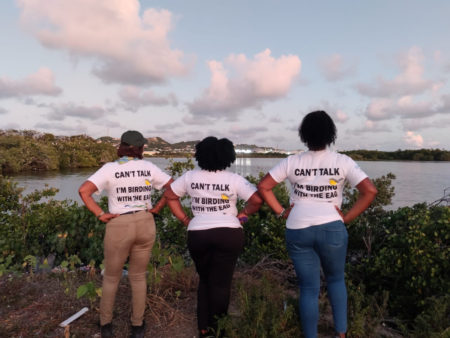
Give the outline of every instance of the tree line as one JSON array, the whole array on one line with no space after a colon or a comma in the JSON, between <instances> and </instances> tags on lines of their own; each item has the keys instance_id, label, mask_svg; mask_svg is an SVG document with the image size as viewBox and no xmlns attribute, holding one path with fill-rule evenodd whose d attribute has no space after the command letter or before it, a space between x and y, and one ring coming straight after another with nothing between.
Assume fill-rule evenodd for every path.
<instances>
[{"instance_id":1,"label":"tree line","mask_svg":"<svg viewBox=\"0 0 450 338\"><path fill-rule=\"evenodd\" d=\"M435 149L402 150L398 150L389 152L388 151L368 150L362 150L340 151L340 152L349 156L354 160L375 161L389 161L394 160L417 161L450 161L450 151Z\"/></svg>"},{"instance_id":2,"label":"tree line","mask_svg":"<svg viewBox=\"0 0 450 338\"><path fill-rule=\"evenodd\" d=\"M99 166L116 158L116 149L110 143L98 142L94 139L86 135L66 136L58 136L48 133L41 133L34 131L27 130L23 131L10 130L6 131L0 130L0 174L7 174L33 170L55 170L71 168L82 168Z\"/></svg>"}]
</instances>

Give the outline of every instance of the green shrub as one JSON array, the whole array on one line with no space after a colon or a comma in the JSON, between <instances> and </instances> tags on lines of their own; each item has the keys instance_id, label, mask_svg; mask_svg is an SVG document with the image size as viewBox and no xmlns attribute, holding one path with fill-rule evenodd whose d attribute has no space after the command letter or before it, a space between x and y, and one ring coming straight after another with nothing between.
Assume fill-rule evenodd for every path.
<instances>
[{"instance_id":1,"label":"green shrub","mask_svg":"<svg viewBox=\"0 0 450 338\"><path fill-rule=\"evenodd\" d=\"M411 321L424 310L427 297L444 297L450 288L450 209L446 207L428 207L424 204L418 204L412 207L401 208L384 219L385 224L381 225L384 232L383 240L372 245L371 255L364 257L359 265L350 266L351 278L361 278L366 286L369 293L388 291L390 295L389 309L392 314L406 320Z\"/></svg>"},{"instance_id":2,"label":"green shrub","mask_svg":"<svg viewBox=\"0 0 450 338\"><path fill-rule=\"evenodd\" d=\"M246 263L250 264L254 264L264 258L278 259L287 260L288 256L285 244L285 220L277 218L275 214L267 204L263 204L258 212L250 216L248 221L243 225L245 237L245 242L244 251L240 258ZM286 207L289 206L289 192L284 182L273 189L275 195L282 205ZM248 181L256 185L264 175L261 172L258 179L252 176L246 177Z\"/></svg>"},{"instance_id":3,"label":"green shrub","mask_svg":"<svg viewBox=\"0 0 450 338\"><path fill-rule=\"evenodd\" d=\"M384 227L385 219L392 213L383 209L391 204L394 194L394 188L391 181L396 178L392 173L373 179L373 183L377 187L378 193L375 199L369 207L363 213L347 226L349 234L348 255L354 258L368 255L370 256L372 252L372 246L382 242L385 234ZM353 205L358 197L358 193L356 189L351 189L348 184L344 191L344 200L341 208L345 212Z\"/></svg>"},{"instance_id":4,"label":"green shrub","mask_svg":"<svg viewBox=\"0 0 450 338\"><path fill-rule=\"evenodd\" d=\"M367 295L364 284L354 285L351 280L347 280L348 304L348 330L347 332L350 337L366 337L364 338L378 337L379 329L387 315L387 304L389 296L387 292L383 292L381 297L377 297L376 295Z\"/></svg>"},{"instance_id":5,"label":"green shrub","mask_svg":"<svg viewBox=\"0 0 450 338\"><path fill-rule=\"evenodd\" d=\"M52 199L57 190L49 188L22 196L21 189L17 189L15 183L0 176L0 198L1 202L0 217L0 256L4 261L8 261L10 266L19 266L27 255L32 255L43 259L51 254L55 256L55 263L58 264L70 255L77 255L85 265L93 259L99 265L103 258L103 237L105 225L96 219L85 207L78 206L76 202L58 201ZM100 203L106 209L107 199L103 199Z\"/></svg>"},{"instance_id":6,"label":"green shrub","mask_svg":"<svg viewBox=\"0 0 450 338\"><path fill-rule=\"evenodd\" d=\"M413 336L419 338L425 337L434 338L446 338L450 337L450 295L448 294L443 297L431 297L425 300L424 310L415 318L414 325Z\"/></svg>"},{"instance_id":7,"label":"green shrub","mask_svg":"<svg viewBox=\"0 0 450 338\"><path fill-rule=\"evenodd\" d=\"M238 315L229 315L219 321L218 333L225 332L225 337L235 338L239 337L258 338L300 337L300 323L298 319L296 308L296 300L287 295L279 282L274 280L268 273L258 280L252 279L238 281L237 292Z\"/></svg>"}]
</instances>

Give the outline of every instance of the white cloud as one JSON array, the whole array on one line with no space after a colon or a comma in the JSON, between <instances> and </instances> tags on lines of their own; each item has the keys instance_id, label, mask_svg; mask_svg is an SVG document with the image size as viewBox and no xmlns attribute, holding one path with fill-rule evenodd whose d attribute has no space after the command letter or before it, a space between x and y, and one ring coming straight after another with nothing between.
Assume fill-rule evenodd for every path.
<instances>
[{"instance_id":1,"label":"white cloud","mask_svg":"<svg viewBox=\"0 0 450 338\"><path fill-rule=\"evenodd\" d=\"M127 86L120 89L119 96L124 103L125 109L132 111L136 111L140 108L146 106L164 106L169 105L176 106L178 103L175 94L169 94L166 96L157 96L150 90L145 91L138 88L134 86Z\"/></svg>"},{"instance_id":2,"label":"white cloud","mask_svg":"<svg viewBox=\"0 0 450 338\"><path fill-rule=\"evenodd\" d=\"M386 120L398 117L405 119L424 117L430 117L437 114L441 114L450 113L450 95L441 95L443 96L427 100L417 101L413 96L404 96L397 99L374 99L367 107L365 113L368 119L376 121L379 120Z\"/></svg>"},{"instance_id":3,"label":"white cloud","mask_svg":"<svg viewBox=\"0 0 450 338\"><path fill-rule=\"evenodd\" d=\"M102 137L105 133L99 135L97 130L94 134L92 128L96 126L92 124L86 124L84 121L76 120L75 121L67 122L66 123L60 122L51 121L39 122L34 125L34 128L38 130L44 130L47 132L51 132L57 135L69 135L86 134L92 137L95 133ZM103 119L100 126L107 129L105 130L109 130L109 128L115 128L126 129L119 123L107 119Z\"/></svg>"},{"instance_id":4,"label":"white cloud","mask_svg":"<svg viewBox=\"0 0 450 338\"><path fill-rule=\"evenodd\" d=\"M424 68L422 64L424 59L423 53L421 49L417 47L412 47L407 53L400 58L399 62L399 66L402 72L393 79L389 80L382 77L378 77L375 84L368 84L360 83L356 85L356 88L360 94L371 97L392 97L418 94L422 93L433 88L437 84L423 78Z\"/></svg>"},{"instance_id":5,"label":"white cloud","mask_svg":"<svg viewBox=\"0 0 450 338\"><path fill-rule=\"evenodd\" d=\"M439 104L437 106L437 111L438 113L449 114L450 112L450 94L446 94L448 95L443 95L441 96Z\"/></svg>"},{"instance_id":6,"label":"white cloud","mask_svg":"<svg viewBox=\"0 0 450 338\"><path fill-rule=\"evenodd\" d=\"M417 147L422 147L424 143L423 137L419 134L417 134L411 131L407 131L403 138L406 144Z\"/></svg>"},{"instance_id":7,"label":"white cloud","mask_svg":"<svg viewBox=\"0 0 450 338\"><path fill-rule=\"evenodd\" d=\"M175 123L157 124L154 125L155 130L166 130L170 132L171 131L176 128L181 127L184 125L181 123L175 122Z\"/></svg>"},{"instance_id":8,"label":"white cloud","mask_svg":"<svg viewBox=\"0 0 450 338\"><path fill-rule=\"evenodd\" d=\"M353 63L349 63L345 61L342 55L338 54L334 54L330 56L325 58L324 58L319 61L319 65L321 69L322 74L324 75L326 79L333 82L341 80L351 75L355 74L356 70L356 65Z\"/></svg>"},{"instance_id":9,"label":"white cloud","mask_svg":"<svg viewBox=\"0 0 450 338\"><path fill-rule=\"evenodd\" d=\"M231 54L224 63L216 61L209 61L208 65L211 72L211 80L210 87L198 98L188 105L193 115L213 115L217 117L226 117L232 120L240 110L251 107L258 108L266 101L272 101L283 97L287 94L296 78L300 74L301 62L297 56L292 55L282 56L277 59L271 56L271 51L266 49L251 60L242 54Z\"/></svg>"},{"instance_id":10,"label":"white cloud","mask_svg":"<svg viewBox=\"0 0 450 338\"><path fill-rule=\"evenodd\" d=\"M147 134L156 135L172 135L170 134L174 132L174 130L178 128L183 127L183 123L174 122L176 123L172 123L160 124L152 125L152 129L147 129L146 132Z\"/></svg>"},{"instance_id":11,"label":"white cloud","mask_svg":"<svg viewBox=\"0 0 450 338\"><path fill-rule=\"evenodd\" d=\"M66 50L75 57L85 57L92 58L97 62L93 72L104 81L131 84L141 84L162 83L172 76L181 76L187 74L188 68L183 62L184 55L182 51L171 48L167 35L172 28L172 15L168 10L147 9L141 13L139 0L48 0L44 1L34 0L17 0L21 10L21 24L46 47L57 49Z\"/></svg>"},{"instance_id":12,"label":"white cloud","mask_svg":"<svg viewBox=\"0 0 450 338\"><path fill-rule=\"evenodd\" d=\"M5 130L19 130L23 128L24 127L20 124L16 123L7 123L5 124L0 124L0 129Z\"/></svg>"},{"instance_id":13,"label":"white cloud","mask_svg":"<svg viewBox=\"0 0 450 338\"><path fill-rule=\"evenodd\" d=\"M57 87L54 82L53 72L47 68L40 68L36 73L32 74L21 80L13 80L3 77L0 78L0 98L21 97L40 95L58 96L62 92L61 88Z\"/></svg>"},{"instance_id":14,"label":"white cloud","mask_svg":"<svg viewBox=\"0 0 450 338\"><path fill-rule=\"evenodd\" d=\"M269 122L272 123L279 123L284 122L278 117L273 117L269 119Z\"/></svg>"},{"instance_id":15,"label":"white cloud","mask_svg":"<svg viewBox=\"0 0 450 338\"><path fill-rule=\"evenodd\" d=\"M355 135L359 135L369 133L375 133L390 132L391 128L385 124L383 124L379 122L375 122L370 120L366 120L363 126L353 129L348 131L349 134Z\"/></svg>"},{"instance_id":16,"label":"white cloud","mask_svg":"<svg viewBox=\"0 0 450 338\"><path fill-rule=\"evenodd\" d=\"M445 54L440 50L435 50L433 54L433 59L438 66L446 73L450 72L450 61L447 59Z\"/></svg>"},{"instance_id":17,"label":"white cloud","mask_svg":"<svg viewBox=\"0 0 450 338\"><path fill-rule=\"evenodd\" d=\"M64 133L65 135L70 134L74 135L75 134L84 134L88 131L85 125L78 124L76 125L70 124L66 124L51 122L40 122L35 124L34 128L38 129L42 129L47 131L51 131L55 134Z\"/></svg>"},{"instance_id":18,"label":"white cloud","mask_svg":"<svg viewBox=\"0 0 450 338\"><path fill-rule=\"evenodd\" d=\"M339 109L338 109L334 114L337 121L342 123L348 121L349 117L345 112Z\"/></svg>"},{"instance_id":19,"label":"white cloud","mask_svg":"<svg viewBox=\"0 0 450 338\"><path fill-rule=\"evenodd\" d=\"M335 121L342 123L346 122L349 118L348 114L343 111L343 110L331 105L329 101L325 100L323 100L318 104L309 106L309 111L313 111L322 110L329 114L331 118Z\"/></svg>"},{"instance_id":20,"label":"white cloud","mask_svg":"<svg viewBox=\"0 0 450 338\"><path fill-rule=\"evenodd\" d=\"M214 119L210 116L205 115L200 117L187 114L182 118L182 122L187 125L205 126L210 125L214 123Z\"/></svg>"},{"instance_id":21,"label":"white cloud","mask_svg":"<svg viewBox=\"0 0 450 338\"><path fill-rule=\"evenodd\" d=\"M66 104L54 105L49 106L53 110L46 116L52 120L61 121L68 117L76 117L91 120L97 120L105 116L107 112L103 107L97 106L84 106L72 103L64 103Z\"/></svg>"},{"instance_id":22,"label":"white cloud","mask_svg":"<svg viewBox=\"0 0 450 338\"><path fill-rule=\"evenodd\" d=\"M5 114L9 113L8 112L8 110L4 109L6 108L0 107L0 115Z\"/></svg>"},{"instance_id":23,"label":"white cloud","mask_svg":"<svg viewBox=\"0 0 450 338\"><path fill-rule=\"evenodd\" d=\"M412 96L405 96L400 98L399 98L397 102L396 107L403 118L429 117L435 114L437 109L435 103L431 101L425 101L415 102Z\"/></svg>"},{"instance_id":24,"label":"white cloud","mask_svg":"<svg viewBox=\"0 0 450 338\"><path fill-rule=\"evenodd\" d=\"M439 141L428 141L427 143L428 147L433 148L438 148L440 146L441 142Z\"/></svg>"},{"instance_id":25,"label":"white cloud","mask_svg":"<svg viewBox=\"0 0 450 338\"><path fill-rule=\"evenodd\" d=\"M419 118L415 119L412 119L402 120L402 124L403 130L408 131L415 131L422 130L430 128L441 129L446 129L450 127L450 118L437 119L437 120L430 121L429 119L425 118Z\"/></svg>"},{"instance_id":26,"label":"white cloud","mask_svg":"<svg viewBox=\"0 0 450 338\"><path fill-rule=\"evenodd\" d=\"M265 133L269 130L268 129L267 127L242 127L238 125L234 125L229 128L228 133L230 137L239 138L243 138L247 139L251 138L256 135L259 135L259 133Z\"/></svg>"}]
</instances>

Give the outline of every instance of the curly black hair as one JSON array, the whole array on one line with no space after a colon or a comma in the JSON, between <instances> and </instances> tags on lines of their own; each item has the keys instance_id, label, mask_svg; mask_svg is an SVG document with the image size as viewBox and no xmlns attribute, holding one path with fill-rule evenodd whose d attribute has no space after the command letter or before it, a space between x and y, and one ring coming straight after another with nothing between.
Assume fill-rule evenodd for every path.
<instances>
[{"instance_id":1,"label":"curly black hair","mask_svg":"<svg viewBox=\"0 0 450 338\"><path fill-rule=\"evenodd\" d=\"M301 141L306 144L309 150L315 151L324 149L328 146L335 142L337 135L337 130L335 125L333 121L329 115L324 111L313 111L305 116L302 121L298 129L298 131Z\"/></svg>"},{"instance_id":2,"label":"curly black hair","mask_svg":"<svg viewBox=\"0 0 450 338\"><path fill-rule=\"evenodd\" d=\"M225 138L219 139L210 135L195 145L196 150L195 154L195 158L198 163L199 167L204 170L211 171L223 170L230 166L236 159L236 155L233 143L229 140Z\"/></svg>"}]
</instances>

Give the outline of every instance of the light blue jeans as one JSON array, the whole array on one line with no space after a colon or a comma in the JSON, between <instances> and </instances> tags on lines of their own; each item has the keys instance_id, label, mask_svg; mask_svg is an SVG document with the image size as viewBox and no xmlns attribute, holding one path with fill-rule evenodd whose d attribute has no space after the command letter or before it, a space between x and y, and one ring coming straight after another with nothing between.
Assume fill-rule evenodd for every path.
<instances>
[{"instance_id":1,"label":"light blue jeans","mask_svg":"<svg viewBox=\"0 0 450 338\"><path fill-rule=\"evenodd\" d=\"M347 331L347 294L344 277L344 273L348 239L348 234L345 225L341 220L302 229L286 229L285 235L288 253L293 262L300 288L299 309L303 331L306 338L316 338L319 315L318 301L320 288L320 267L322 267L326 280L329 299L332 307L335 327L336 332L343 333Z\"/></svg>"}]
</instances>

